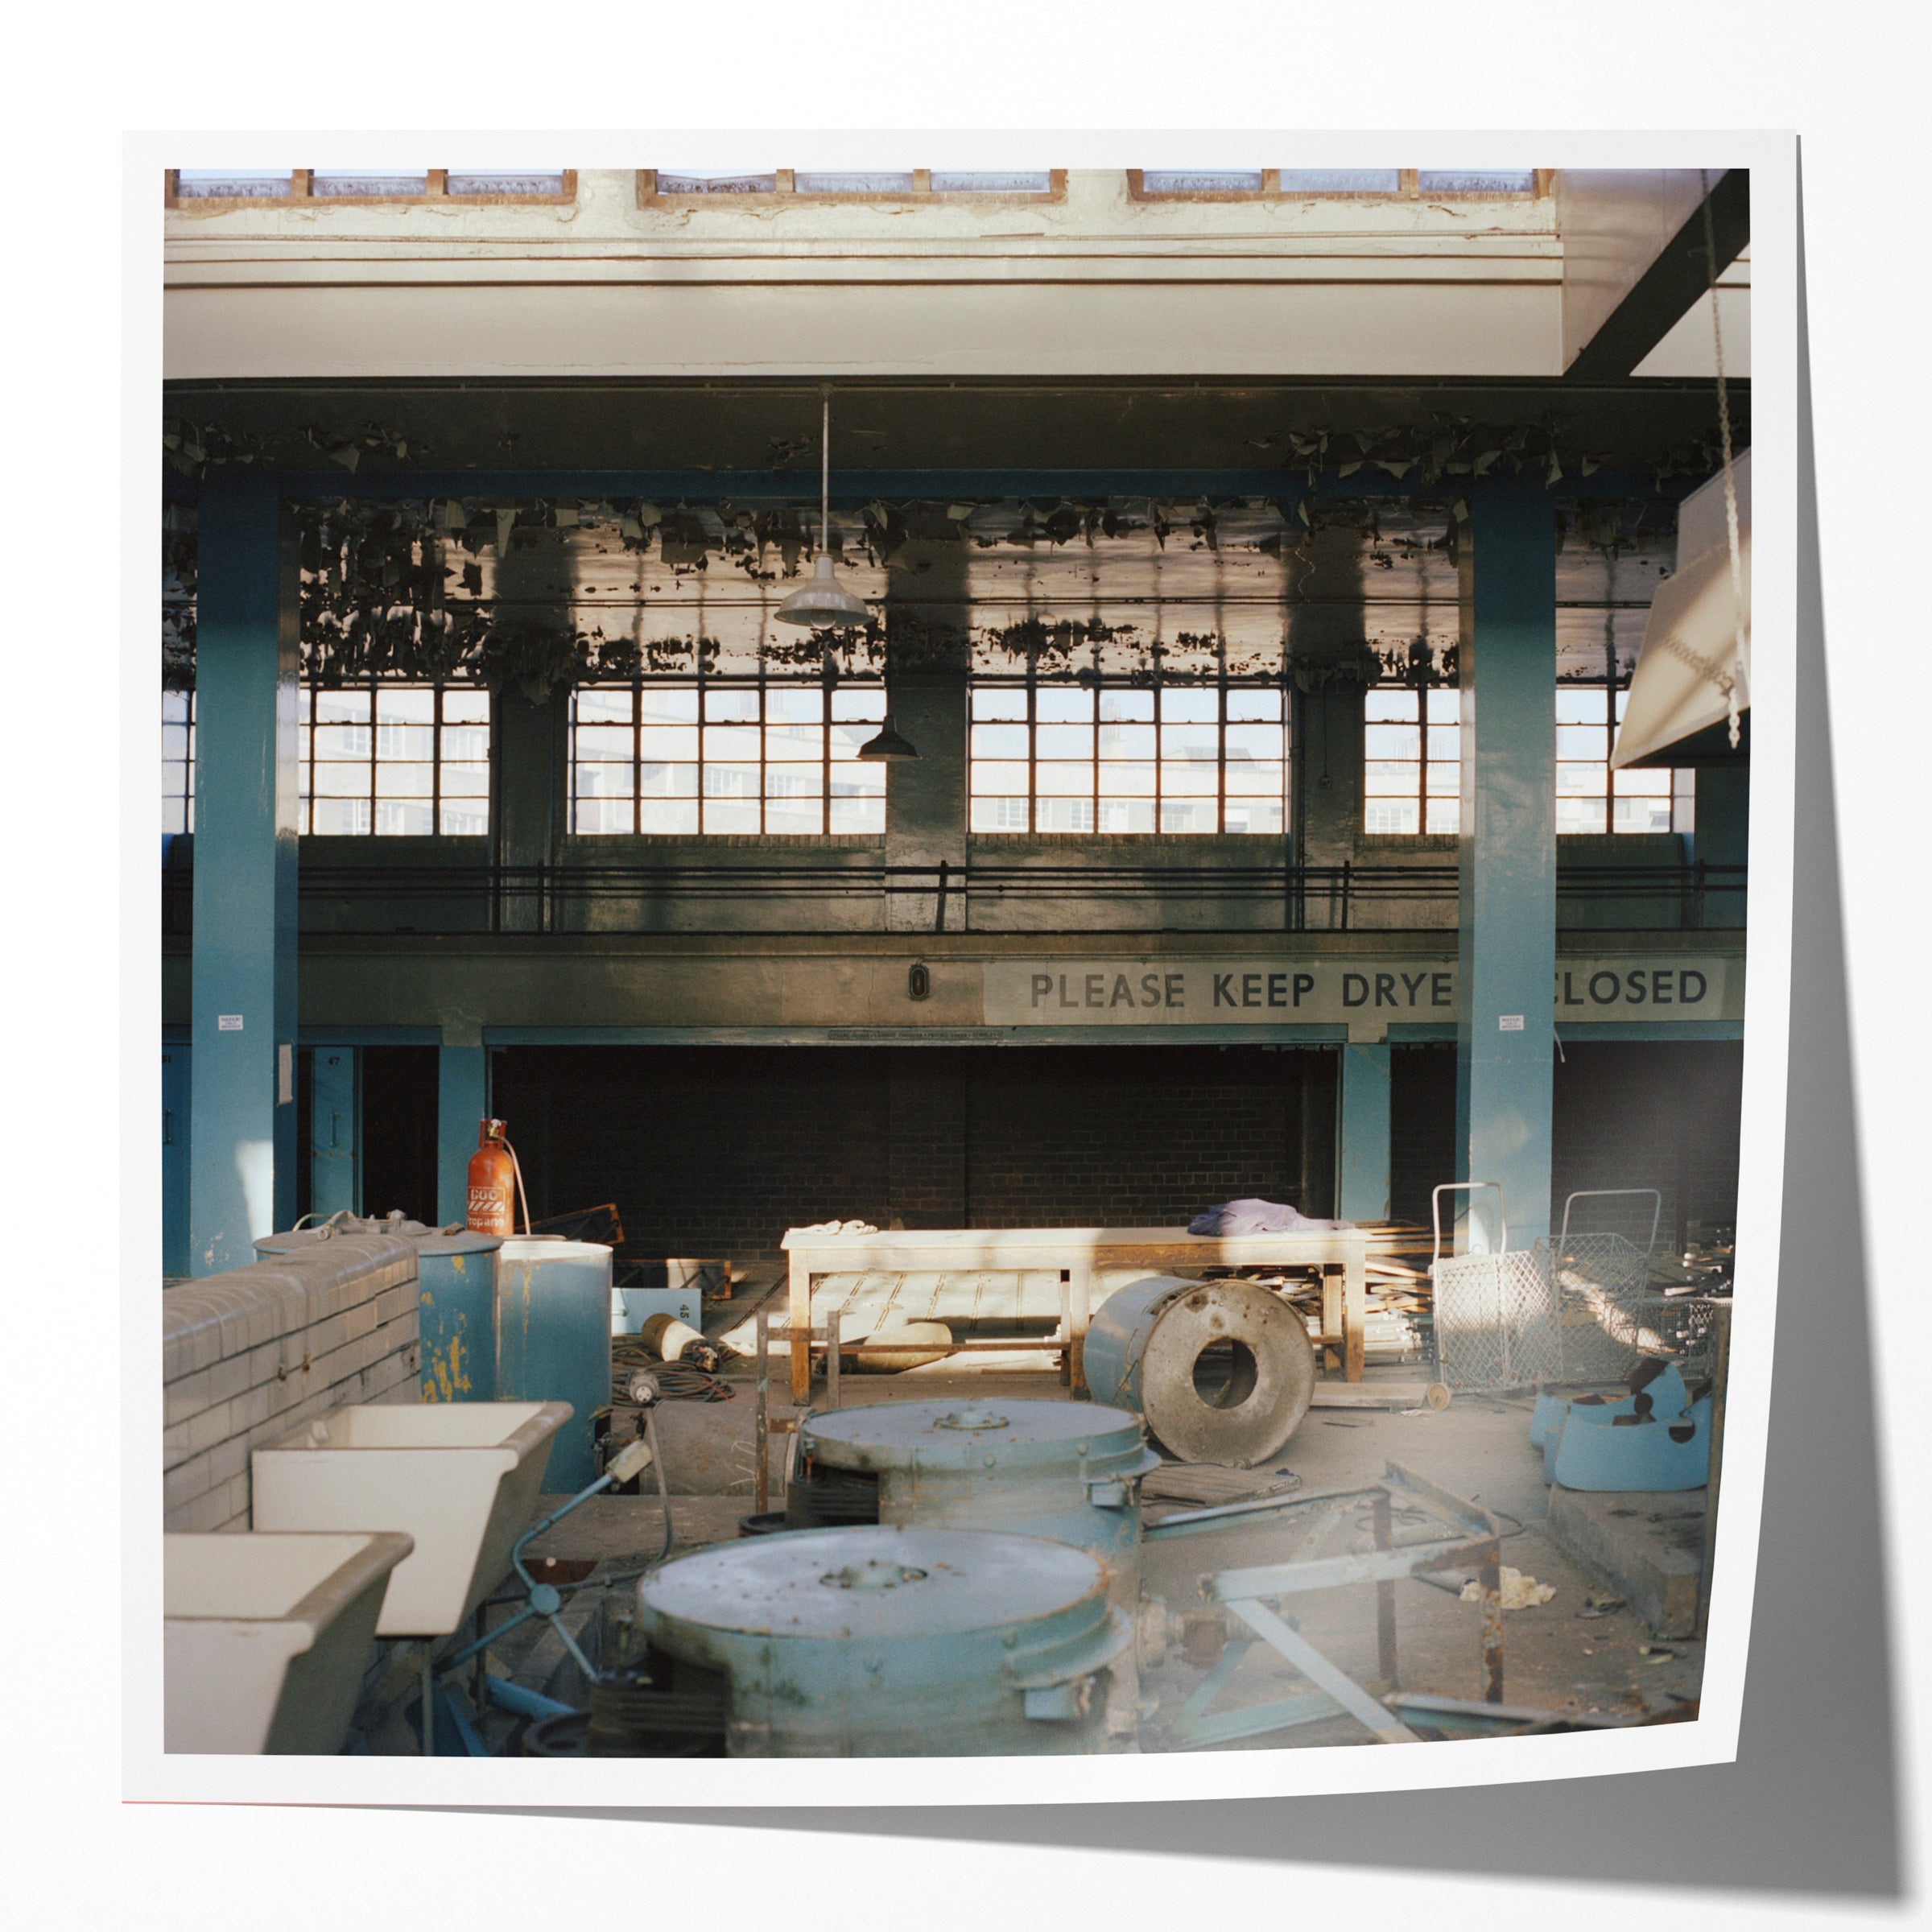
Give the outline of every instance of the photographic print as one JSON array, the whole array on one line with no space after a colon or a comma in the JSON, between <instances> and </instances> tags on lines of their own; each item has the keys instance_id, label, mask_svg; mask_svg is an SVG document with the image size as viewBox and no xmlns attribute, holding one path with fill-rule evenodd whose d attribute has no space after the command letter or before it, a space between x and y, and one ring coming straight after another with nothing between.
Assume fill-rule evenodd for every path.
<instances>
[{"instance_id":1,"label":"photographic print","mask_svg":"<svg viewBox=\"0 0 1932 1932\"><path fill-rule=\"evenodd\" d=\"M1731 1757L1748 1636L1777 1274L1791 843L1794 143L1744 136L754 136L498 140L489 168L440 135L290 141L289 167L229 137L144 136L163 433L129 460L154 478L161 627L130 642L124 677L160 704L161 1361L130 1351L130 1428L159 1430L160 1509L133 1526L130 1790L155 1796L795 1802L802 1757L816 1803L1122 1798L1224 1795L1576 1776ZM1752 625L1754 512L1772 533Z\"/></svg>"}]
</instances>

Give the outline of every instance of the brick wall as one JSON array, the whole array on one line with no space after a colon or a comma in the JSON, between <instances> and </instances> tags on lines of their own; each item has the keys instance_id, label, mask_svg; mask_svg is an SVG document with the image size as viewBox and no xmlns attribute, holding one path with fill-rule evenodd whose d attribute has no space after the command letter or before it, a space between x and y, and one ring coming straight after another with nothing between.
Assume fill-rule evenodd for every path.
<instances>
[{"instance_id":1,"label":"brick wall","mask_svg":"<svg viewBox=\"0 0 1932 1932\"><path fill-rule=\"evenodd\" d=\"M1416 1045L1391 1046L1391 1150L1390 1213L1393 1220L1427 1228L1430 1217L1430 1191L1436 1184L1455 1179L1455 1053L1453 1046Z\"/></svg>"},{"instance_id":2,"label":"brick wall","mask_svg":"<svg viewBox=\"0 0 1932 1932\"><path fill-rule=\"evenodd\" d=\"M246 1530L251 1520L250 1451L312 1418L348 1404L419 1400L417 1265L415 1246L390 1236L343 1236L302 1254L254 1264L170 1289L163 1294L163 1527L171 1531Z\"/></svg>"},{"instance_id":3,"label":"brick wall","mask_svg":"<svg viewBox=\"0 0 1932 1932\"><path fill-rule=\"evenodd\" d=\"M741 1265L775 1259L786 1227L837 1217L912 1226L1179 1223L1224 1198L1257 1194L1329 1212L1334 1157L1328 1140L1307 1133L1303 1113L1331 1120L1334 1055L1236 1047L507 1048L496 1055L492 1104L510 1122L536 1216L614 1200L633 1255L728 1256ZM1314 1170L1303 1203L1305 1146Z\"/></svg>"},{"instance_id":4,"label":"brick wall","mask_svg":"<svg viewBox=\"0 0 1932 1932\"><path fill-rule=\"evenodd\" d=\"M722 1047L506 1048L493 1057L492 1100L518 1151L535 1218L614 1200L626 1232L626 1254L774 1259L786 1227L833 1218L861 1218L884 1225L888 1212L890 1099L885 1049Z\"/></svg>"},{"instance_id":5,"label":"brick wall","mask_svg":"<svg viewBox=\"0 0 1932 1932\"><path fill-rule=\"evenodd\" d=\"M1731 1222L1736 1213L1742 1060L1740 1042L1568 1042L1554 1071L1552 1170L1552 1220L1559 1224L1565 1197L1574 1190L1656 1187L1664 1196L1658 1238L1660 1251L1680 1246L1685 1220ZM1396 1218L1427 1225L1431 1187L1455 1177L1455 1053L1449 1046L1397 1046L1392 1052L1392 1213ZM1641 1232L1625 1224L1611 1204L1579 1205L1579 1228L1609 1227L1627 1233L1648 1232L1647 1208Z\"/></svg>"},{"instance_id":6,"label":"brick wall","mask_svg":"<svg viewBox=\"0 0 1932 1932\"><path fill-rule=\"evenodd\" d=\"M1317 1082L1332 1055L1243 1046L976 1049L970 1056L968 1133L971 1225L1182 1224L1209 1206L1234 1197L1261 1196L1327 1213L1332 1190L1331 1164L1311 1205L1302 1203L1303 1085Z\"/></svg>"},{"instance_id":7,"label":"brick wall","mask_svg":"<svg viewBox=\"0 0 1932 1932\"><path fill-rule=\"evenodd\" d=\"M1741 1100L1742 1043L1724 1042L1567 1044L1564 1061L1555 1069L1552 1219L1560 1224L1564 1198L1574 1189L1656 1187L1663 1196L1658 1241L1660 1252L1680 1248L1686 1220L1732 1222L1736 1215ZM1647 1208L1639 1231L1613 1220L1575 1220L1576 1227L1612 1227L1640 1237L1649 1230ZM1600 1218L1613 1203L1578 1203L1578 1216L1591 1208Z\"/></svg>"}]
</instances>

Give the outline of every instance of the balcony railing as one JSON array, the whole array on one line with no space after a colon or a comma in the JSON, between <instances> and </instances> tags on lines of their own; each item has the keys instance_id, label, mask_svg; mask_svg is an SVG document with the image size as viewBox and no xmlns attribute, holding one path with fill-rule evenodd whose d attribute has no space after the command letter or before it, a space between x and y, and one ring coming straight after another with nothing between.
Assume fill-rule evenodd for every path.
<instances>
[{"instance_id":1,"label":"balcony railing","mask_svg":"<svg viewBox=\"0 0 1932 1932\"><path fill-rule=\"evenodd\" d=\"M303 930L352 935L436 932L629 935L675 931L861 931L869 929L1056 933L1085 930L1354 931L1452 927L1459 877L1455 864L1238 865L993 863L894 865L869 861L845 863L792 861L538 865L309 865L299 875ZM1661 865L1558 864L1558 924L1679 931L1742 927L1748 868L1699 862ZM163 869L163 934L184 936L192 927L192 868L176 861Z\"/></svg>"}]
</instances>

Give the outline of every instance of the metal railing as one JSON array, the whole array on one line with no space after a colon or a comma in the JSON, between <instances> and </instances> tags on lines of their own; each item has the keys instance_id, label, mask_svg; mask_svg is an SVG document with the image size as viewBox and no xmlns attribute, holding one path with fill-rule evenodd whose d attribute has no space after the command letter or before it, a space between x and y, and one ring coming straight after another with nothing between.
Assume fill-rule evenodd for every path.
<instances>
[{"instance_id":1,"label":"metal railing","mask_svg":"<svg viewBox=\"0 0 1932 1932\"><path fill-rule=\"evenodd\" d=\"M777 861L767 862L502 865L311 865L300 869L299 887L305 929L353 935L431 931L633 934L704 931L704 908L758 901L795 916L769 930L821 931L795 916L817 902L889 905L894 900L926 900L934 933L973 931L976 908L997 931L1062 931L1090 926L1094 905L1145 909L1136 930L1214 930L1195 917L1177 927L1170 913L1218 904L1246 914L1226 929L1256 931L1259 911L1282 931L1371 931L1401 925L1401 915L1455 903L1460 886L1454 864L1226 865L940 862L932 865ZM1627 929L1690 931L1743 926L1747 867L1697 862L1674 865L1558 865L1558 924L1624 908L1608 923ZM163 868L163 935L182 936L192 931L192 868L176 861ZM739 915L727 922L731 931L762 930Z\"/></svg>"}]
</instances>

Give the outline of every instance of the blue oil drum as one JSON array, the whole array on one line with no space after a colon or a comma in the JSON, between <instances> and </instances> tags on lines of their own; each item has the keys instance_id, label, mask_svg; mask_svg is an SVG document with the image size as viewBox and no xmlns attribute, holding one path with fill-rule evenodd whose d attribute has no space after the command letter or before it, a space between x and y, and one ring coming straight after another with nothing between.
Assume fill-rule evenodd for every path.
<instances>
[{"instance_id":1,"label":"blue oil drum","mask_svg":"<svg viewBox=\"0 0 1932 1932\"><path fill-rule=\"evenodd\" d=\"M502 1401L562 1401L572 1405L572 1418L555 1438L544 1483L549 1493L573 1493L596 1480L596 1423L611 1406L612 1249L606 1245L547 1237L513 1236L503 1240L496 1256L496 1399Z\"/></svg>"},{"instance_id":2,"label":"blue oil drum","mask_svg":"<svg viewBox=\"0 0 1932 1932\"><path fill-rule=\"evenodd\" d=\"M498 1261L503 1237L467 1232L454 1234L431 1234L418 1237L421 1398L426 1402L493 1402L497 1400L497 1352L495 1328Z\"/></svg>"}]
</instances>

